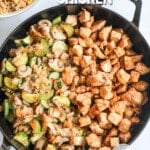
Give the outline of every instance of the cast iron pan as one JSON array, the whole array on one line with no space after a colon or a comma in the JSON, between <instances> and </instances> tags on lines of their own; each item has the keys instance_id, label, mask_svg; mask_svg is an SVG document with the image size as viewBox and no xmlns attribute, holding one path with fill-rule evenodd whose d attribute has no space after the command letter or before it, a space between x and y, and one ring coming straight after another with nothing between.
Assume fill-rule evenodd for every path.
<instances>
[{"instance_id":1,"label":"cast iron pan","mask_svg":"<svg viewBox=\"0 0 150 150\"><path fill-rule=\"evenodd\" d=\"M143 37L138 30L137 26L139 25L139 19L141 8L141 0L131 0L136 6L135 15L132 22L127 21L127 20L118 14L115 13L110 10L109 10L97 5L62 5L47 9L38 13L33 16L29 18L15 29L9 36L1 47L0 50L0 60L4 59L3 58L8 56L8 52L11 48L15 47L14 40L14 39L19 38L21 38L25 36L26 32L32 24L34 24L41 19L46 18L51 19L59 15L61 15L63 19L68 14L77 14L81 9L83 7L87 9L98 19L102 18L107 20L107 25L111 25L114 27L120 27L124 29L125 33L127 33L131 39L133 43L133 48L137 53L141 53L144 55L143 62L150 67L150 49L148 45ZM141 118L141 122L137 125L133 127L132 132L132 138L129 143L130 144L138 137L140 133L144 128L149 119L150 113L150 101L148 101L148 103L142 107L142 112L140 118ZM13 140L12 137L12 132L11 125L7 122L4 119L2 112L0 115L0 129L4 135L4 136L9 143L17 149L20 150L26 149L18 143ZM150 85L150 75L146 75L143 80L146 80ZM0 102L1 104L4 98L4 94L0 91ZM5 145L5 149L9 149L10 147L11 146L7 146L5 143L2 145ZM150 93L150 89L148 89L148 93ZM148 96L150 99L150 94ZM31 149L33 148L29 148L27 149Z\"/></svg>"}]
</instances>

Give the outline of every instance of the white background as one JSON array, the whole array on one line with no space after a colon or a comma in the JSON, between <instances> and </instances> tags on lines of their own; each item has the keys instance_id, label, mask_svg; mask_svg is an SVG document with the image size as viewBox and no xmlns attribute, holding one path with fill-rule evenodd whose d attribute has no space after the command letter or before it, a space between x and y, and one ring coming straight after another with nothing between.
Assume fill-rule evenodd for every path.
<instances>
[{"instance_id":1,"label":"white background","mask_svg":"<svg viewBox=\"0 0 150 150\"><path fill-rule=\"evenodd\" d=\"M0 46L14 28L23 21L30 16L35 13L46 8L58 5L57 1L53 0L39 0L39 2L29 10L28 11L23 13L18 16L16 16L9 18L4 19L0 19ZM139 30L143 35L149 44L150 46L150 22L149 18L150 16L150 1L148 0L141 0L143 1L141 17ZM132 19L135 7L134 6L129 0L113 0L113 5L109 6L111 5L104 6L115 11L119 13L126 18L131 21ZM131 146L132 148L132 150L149 150L150 148L150 122L149 122L141 134ZM0 135L0 139L2 139L1 134Z\"/></svg>"}]
</instances>

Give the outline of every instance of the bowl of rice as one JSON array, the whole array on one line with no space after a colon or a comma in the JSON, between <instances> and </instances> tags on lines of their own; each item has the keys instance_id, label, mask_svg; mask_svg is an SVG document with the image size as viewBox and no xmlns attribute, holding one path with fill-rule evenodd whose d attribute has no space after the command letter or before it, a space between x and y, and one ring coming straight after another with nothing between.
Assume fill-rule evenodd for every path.
<instances>
[{"instance_id":1,"label":"bowl of rice","mask_svg":"<svg viewBox=\"0 0 150 150\"><path fill-rule=\"evenodd\" d=\"M4 18L14 16L23 12L27 10L35 4L38 0L0 0L0 18Z\"/></svg>"}]
</instances>

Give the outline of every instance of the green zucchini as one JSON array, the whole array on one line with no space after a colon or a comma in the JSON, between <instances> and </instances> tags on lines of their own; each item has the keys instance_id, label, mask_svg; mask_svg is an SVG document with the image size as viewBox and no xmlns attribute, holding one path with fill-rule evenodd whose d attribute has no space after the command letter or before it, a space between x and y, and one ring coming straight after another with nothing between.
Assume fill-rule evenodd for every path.
<instances>
[{"instance_id":1,"label":"green zucchini","mask_svg":"<svg viewBox=\"0 0 150 150\"><path fill-rule=\"evenodd\" d=\"M40 102L45 109L49 109L50 105L49 107L49 101L44 99L40 99L42 100Z\"/></svg>"},{"instance_id":2,"label":"green zucchini","mask_svg":"<svg viewBox=\"0 0 150 150\"><path fill-rule=\"evenodd\" d=\"M53 89L48 92L42 93L41 92L39 99L42 100L49 100L53 97L54 93L54 90Z\"/></svg>"},{"instance_id":3,"label":"green zucchini","mask_svg":"<svg viewBox=\"0 0 150 150\"><path fill-rule=\"evenodd\" d=\"M54 145L50 144L47 145L45 150L57 150L57 149Z\"/></svg>"},{"instance_id":4,"label":"green zucchini","mask_svg":"<svg viewBox=\"0 0 150 150\"><path fill-rule=\"evenodd\" d=\"M27 133L23 132L19 132L15 134L14 139L26 147L28 147L30 142L29 143L29 138Z\"/></svg>"},{"instance_id":5,"label":"green zucchini","mask_svg":"<svg viewBox=\"0 0 150 150\"><path fill-rule=\"evenodd\" d=\"M34 143L41 138L45 133L46 132L41 131L43 132L41 132L37 134L33 134L33 137L32 135L30 139L32 143L32 144L36 144Z\"/></svg>"},{"instance_id":6,"label":"green zucchini","mask_svg":"<svg viewBox=\"0 0 150 150\"><path fill-rule=\"evenodd\" d=\"M29 61L29 65L32 67L36 64L37 58L38 57L34 56L30 58Z\"/></svg>"},{"instance_id":7,"label":"green zucchini","mask_svg":"<svg viewBox=\"0 0 150 150\"><path fill-rule=\"evenodd\" d=\"M61 26L62 28L66 33L69 38L73 36L74 34L74 29L72 25L67 23L62 23Z\"/></svg>"},{"instance_id":8,"label":"green zucchini","mask_svg":"<svg viewBox=\"0 0 150 150\"><path fill-rule=\"evenodd\" d=\"M56 80L57 86L59 89L62 88L62 81L59 79Z\"/></svg>"},{"instance_id":9,"label":"green zucchini","mask_svg":"<svg viewBox=\"0 0 150 150\"><path fill-rule=\"evenodd\" d=\"M32 130L33 134L39 134L40 133L42 129L40 121L37 119L33 119L30 123Z\"/></svg>"},{"instance_id":10,"label":"green zucchini","mask_svg":"<svg viewBox=\"0 0 150 150\"><path fill-rule=\"evenodd\" d=\"M58 57L64 52L68 50L68 45L63 41L57 40L59 41L55 41L52 46L52 51L56 57Z\"/></svg>"},{"instance_id":11,"label":"green zucchini","mask_svg":"<svg viewBox=\"0 0 150 150\"><path fill-rule=\"evenodd\" d=\"M39 57L43 57L44 56L48 53L49 49L49 44L47 40L43 39L41 39L41 43L40 41L41 47L35 51L35 55Z\"/></svg>"},{"instance_id":12,"label":"green zucchini","mask_svg":"<svg viewBox=\"0 0 150 150\"><path fill-rule=\"evenodd\" d=\"M60 77L60 73L58 72L50 72L49 77L50 78L55 79L59 79Z\"/></svg>"},{"instance_id":13,"label":"green zucchini","mask_svg":"<svg viewBox=\"0 0 150 150\"><path fill-rule=\"evenodd\" d=\"M8 117L10 108L9 105L9 100L7 99L5 99L3 103L4 115L5 120L7 117Z\"/></svg>"},{"instance_id":14,"label":"green zucchini","mask_svg":"<svg viewBox=\"0 0 150 150\"><path fill-rule=\"evenodd\" d=\"M36 103L39 99L39 94L34 94L28 93L24 91L22 93L22 98L25 102L29 104Z\"/></svg>"},{"instance_id":15,"label":"green zucchini","mask_svg":"<svg viewBox=\"0 0 150 150\"><path fill-rule=\"evenodd\" d=\"M0 87L2 87L3 83L3 76L1 72L0 74Z\"/></svg>"},{"instance_id":16,"label":"green zucchini","mask_svg":"<svg viewBox=\"0 0 150 150\"><path fill-rule=\"evenodd\" d=\"M15 65L14 67L11 63L11 61L10 63L7 59L5 66L6 70L10 72L12 72L16 71Z\"/></svg>"},{"instance_id":17,"label":"green zucchini","mask_svg":"<svg viewBox=\"0 0 150 150\"><path fill-rule=\"evenodd\" d=\"M62 21L62 20L61 16L58 16L52 20L52 24L53 26L56 25L60 24Z\"/></svg>"},{"instance_id":18,"label":"green zucchini","mask_svg":"<svg viewBox=\"0 0 150 150\"><path fill-rule=\"evenodd\" d=\"M70 99L68 97L62 96L54 96L52 100L53 101L58 101L59 103L68 107L70 106Z\"/></svg>"}]
</instances>

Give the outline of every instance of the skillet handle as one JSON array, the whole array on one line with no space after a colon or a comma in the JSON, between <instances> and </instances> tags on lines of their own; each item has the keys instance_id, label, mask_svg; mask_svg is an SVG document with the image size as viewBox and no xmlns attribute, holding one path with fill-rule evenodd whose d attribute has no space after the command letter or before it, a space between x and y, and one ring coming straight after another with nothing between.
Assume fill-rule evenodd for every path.
<instances>
[{"instance_id":1,"label":"skillet handle","mask_svg":"<svg viewBox=\"0 0 150 150\"><path fill-rule=\"evenodd\" d=\"M135 9L134 17L133 18L132 23L136 25L138 28L139 26L139 24L141 12L142 4L142 0L129 0L132 1L134 3L136 8Z\"/></svg>"}]
</instances>

